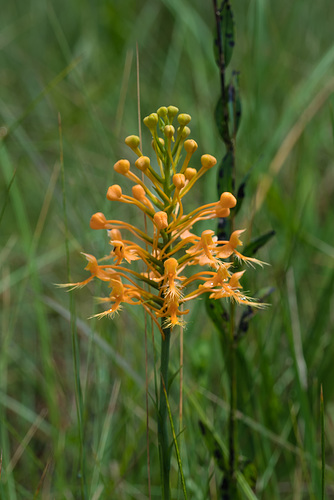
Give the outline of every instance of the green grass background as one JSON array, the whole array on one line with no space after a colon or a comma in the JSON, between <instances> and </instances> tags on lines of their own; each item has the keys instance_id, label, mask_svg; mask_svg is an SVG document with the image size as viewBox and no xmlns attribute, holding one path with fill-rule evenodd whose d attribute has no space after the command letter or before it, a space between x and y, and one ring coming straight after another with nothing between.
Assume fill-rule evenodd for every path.
<instances>
[{"instance_id":1,"label":"green grass background","mask_svg":"<svg viewBox=\"0 0 334 500\"><path fill-rule=\"evenodd\" d=\"M86 319L97 310L93 298L101 292L94 284L72 295L75 304L70 305L70 295L54 286L67 281L66 236L61 176L58 112L61 116L71 276L74 281L86 278L81 251L101 256L108 250L105 235L88 229L90 216L98 210L137 223L134 211L111 206L104 197L111 183L127 184L114 173L111 165L122 156L133 160L135 155L124 146L124 136L138 132L135 50L138 42L140 65L140 98L142 118L162 105L175 105L192 116L192 137L200 144L193 166L204 152L222 158L224 151L212 115L219 93L219 78L213 55L214 16L211 3L198 0L48 1L7 2L2 4L0 26L0 131L2 139L0 150L0 259L1 323L0 386L1 499L147 499L144 318L137 309L126 308L114 321L90 321ZM249 228L246 239L274 228L276 236L258 255L272 266L248 271L245 287L253 293L272 285L271 308L256 315L239 347L238 377L239 441L241 454L255 463L258 473L257 499L321 499L320 383L325 391L326 497L334 498L333 441L334 389L333 292L334 282L333 207L334 194L333 137L334 46L330 2L239 0L232 2L236 23L236 44L230 68L240 71L243 116L237 139L237 178L239 182L250 169L252 174L237 226ZM202 300L189 316L184 338L184 403L182 457L189 499L219 498L220 476L199 432L196 404L200 405L222 441L227 442L228 376L219 348L218 333L206 315ZM149 399L152 498L160 498L154 403ZM189 201L189 206L216 200L215 173L211 171ZM150 393L154 395L152 343L149 332L148 363ZM173 370L179 367L178 336L176 332L171 354ZM170 402L177 422L178 391L176 381ZM177 464L173 462L173 487L177 486ZM144 129L144 152L149 152L149 138ZM262 196L261 206L256 205L256 196Z\"/></svg>"}]
</instances>

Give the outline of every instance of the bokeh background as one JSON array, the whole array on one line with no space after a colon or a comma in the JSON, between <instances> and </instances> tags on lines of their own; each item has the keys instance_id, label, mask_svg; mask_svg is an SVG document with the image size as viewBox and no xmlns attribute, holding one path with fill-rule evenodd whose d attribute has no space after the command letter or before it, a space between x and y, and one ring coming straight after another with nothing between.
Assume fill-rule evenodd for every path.
<instances>
[{"instance_id":1,"label":"bokeh background","mask_svg":"<svg viewBox=\"0 0 334 500\"><path fill-rule=\"evenodd\" d=\"M214 110L219 94L219 77L213 54L214 18L212 3L198 0L48 1L2 2L0 26L0 188L0 247L1 335L0 368L0 436L2 456L0 495L2 499L133 499L147 499L144 318L137 309L127 307L115 320L87 321L97 309L93 298L103 293L95 284L69 295L54 284L67 282L66 241L69 245L71 278L76 282L86 277L81 251L98 255L108 252L108 243L103 233L89 229L90 216L98 211L139 224L134 211L113 206L104 197L110 183L127 184L114 173L112 163L124 157L134 160L134 154L124 146L124 136L139 133L136 43L138 47L141 118L163 105L173 104L192 116L191 136L200 144L192 166L196 166L201 154L210 153L221 159L225 152L214 122ZM320 498L321 470L320 385L324 388L325 411L326 494L333 499L334 350L333 331L334 246L333 241L334 153L334 46L330 2L237 0L232 2L236 25L236 43L230 68L240 71L242 118L236 146L238 184L250 171L245 200L236 225L248 228L246 240L273 229L277 235L257 255L271 267L249 269L245 287L253 296L266 286L272 287L271 306L255 316L239 348L238 377L239 441L241 453L255 464L258 474L256 498ZM223 441L227 440L228 376L220 350L219 334L207 316L203 300L190 313L184 336L184 403L182 446L184 470L190 499L219 498L220 474L200 434L194 401L199 403ZM149 398L152 498L160 498L154 404ZM216 173L211 171L189 201L189 206L217 200ZM149 391L154 394L153 379L154 352L149 332L148 349ZM179 369L178 332L172 349L172 369ZM176 383L172 408L177 420L178 392ZM143 129L144 151L149 152L149 137ZM64 177L62 182L61 150L64 158Z\"/></svg>"}]
</instances>

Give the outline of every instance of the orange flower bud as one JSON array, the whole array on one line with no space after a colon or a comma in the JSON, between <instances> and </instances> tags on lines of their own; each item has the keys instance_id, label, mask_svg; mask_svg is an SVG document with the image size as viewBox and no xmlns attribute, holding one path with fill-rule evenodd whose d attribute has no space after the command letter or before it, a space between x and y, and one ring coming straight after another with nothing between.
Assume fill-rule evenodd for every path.
<instances>
[{"instance_id":1,"label":"orange flower bud","mask_svg":"<svg viewBox=\"0 0 334 500\"><path fill-rule=\"evenodd\" d=\"M107 222L106 218L103 213L99 212L94 214L93 214L90 221L90 228L93 229L105 229Z\"/></svg>"},{"instance_id":2,"label":"orange flower bud","mask_svg":"<svg viewBox=\"0 0 334 500\"><path fill-rule=\"evenodd\" d=\"M167 228L168 224L168 220L167 213L163 211L160 211L155 213L153 219L156 226L159 230Z\"/></svg>"},{"instance_id":3,"label":"orange flower bud","mask_svg":"<svg viewBox=\"0 0 334 500\"><path fill-rule=\"evenodd\" d=\"M118 173L125 175L129 172L130 168L130 163L128 160L122 159L120 160L114 164L114 170Z\"/></svg>"},{"instance_id":4,"label":"orange flower bud","mask_svg":"<svg viewBox=\"0 0 334 500\"><path fill-rule=\"evenodd\" d=\"M217 218L225 218L229 216L230 214L230 209L228 208L220 207L218 202L216 209L215 208L215 213Z\"/></svg>"},{"instance_id":5,"label":"orange flower bud","mask_svg":"<svg viewBox=\"0 0 334 500\"><path fill-rule=\"evenodd\" d=\"M233 194L229 192L225 192L221 194L219 204L221 207L222 208L232 208L236 206L237 202L237 201Z\"/></svg>"},{"instance_id":6,"label":"orange flower bud","mask_svg":"<svg viewBox=\"0 0 334 500\"><path fill-rule=\"evenodd\" d=\"M166 272L166 274L171 275L175 275L177 270L178 264L177 260L174 258L170 258L166 260L164 264L164 268Z\"/></svg>"},{"instance_id":7,"label":"orange flower bud","mask_svg":"<svg viewBox=\"0 0 334 500\"><path fill-rule=\"evenodd\" d=\"M142 198L145 198L145 191L143 187L141 185L137 184L132 187L132 193L134 198L140 201L144 199Z\"/></svg>"},{"instance_id":8,"label":"orange flower bud","mask_svg":"<svg viewBox=\"0 0 334 500\"><path fill-rule=\"evenodd\" d=\"M184 174L186 179L190 181L197 173L197 170L194 168L190 168L188 167L185 171L185 173Z\"/></svg>"},{"instance_id":9,"label":"orange flower bud","mask_svg":"<svg viewBox=\"0 0 334 500\"><path fill-rule=\"evenodd\" d=\"M198 146L198 145L195 140L189 139L184 142L184 149L185 149L187 153L191 153L192 154L197 150Z\"/></svg>"},{"instance_id":10,"label":"orange flower bud","mask_svg":"<svg viewBox=\"0 0 334 500\"><path fill-rule=\"evenodd\" d=\"M120 230L116 228L113 229L108 231L108 235L109 237L112 241L115 240L122 241L122 238Z\"/></svg>"},{"instance_id":11,"label":"orange flower bud","mask_svg":"<svg viewBox=\"0 0 334 500\"><path fill-rule=\"evenodd\" d=\"M114 185L113 185L108 188L107 195L106 194L107 199L113 201L121 199L122 195L122 190L120 186L116 184Z\"/></svg>"},{"instance_id":12,"label":"orange flower bud","mask_svg":"<svg viewBox=\"0 0 334 500\"><path fill-rule=\"evenodd\" d=\"M139 137L134 135L129 135L131 136L126 137L125 142L125 144L131 148L132 149L136 149L139 147L140 143L140 139Z\"/></svg>"},{"instance_id":13,"label":"orange flower bud","mask_svg":"<svg viewBox=\"0 0 334 500\"><path fill-rule=\"evenodd\" d=\"M185 175L181 174L175 174L173 177L173 183L177 189L181 189L185 186L185 182L186 180Z\"/></svg>"},{"instance_id":14,"label":"orange flower bud","mask_svg":"<svg viewBox=\"0 0 334 500\"><path fill-rule=\"evenodd\" d=\"M216 158L214 156L207 154L201 156L201 163L203 168L208 169L212 168L217 162Z\"/></svg>"},{"instance_id":15,"label":"orange flower bud","mask_svg":"<svg viewBox=\"0 0 334 500\"><path fill-rule=\"evenodd\" d=\"M181 126L185 126L188 125L191 120L191 116L188 114L183 113L179 115L177 119Z\"/></svg>"},{"instance_id":16,"label":"orange flower bud","mask_svg":"<svg viewBox=\"0 0 334 500\"><path fill-rule=\"evenodd\" d=\"M150 159L146 156L142 156L135 161L135 165L140 171L145 172L146 170L150 165Z\"/></svg>"}]
</instances>

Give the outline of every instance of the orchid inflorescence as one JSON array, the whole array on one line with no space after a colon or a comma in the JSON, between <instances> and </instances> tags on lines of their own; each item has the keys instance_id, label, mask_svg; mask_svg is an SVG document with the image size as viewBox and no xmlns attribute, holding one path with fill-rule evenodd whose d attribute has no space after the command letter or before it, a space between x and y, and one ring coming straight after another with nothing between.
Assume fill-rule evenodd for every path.
<instances>
[{"instance_id":1,"label":"orchid inflorescence","mask_svg":"<svg viewBox=\"0 0 334 500\"><path fill-rule=\"evenodd\" d=\"M183 324L182 317L190 311L182 308L190 301L207 293L211 299L229 298L240 304L252 306L261 306L241 291L240 280L245 271L232 272L233 258L246 263L263 264L259 260L242 255L237 249L241 244L240 235L245 230L234 230L229 240L219 241L212 230L204 230L199 237L191 232L192 227L199 221L228 217L237 200L231 192L223 192L218 201L196 208L188 214L184 213L183 199L202 176L217 163L217 159L206 153L201 158L201 166L198 170L188 165L198 146L194 140L188 138L190 131L188 127L191 117L187 114L178 114L178 108L170 106L160 108L145 118L144 123L150 131L157 168L153 166L150 158L142 154L139 137L133 135L126 137L125 142L138 157L134 164L135 170L131 170L129 161L123 158L115 163L114 170L133 182L132 196L124 194L120 185L115 184L109 187L106 195L108 200L137 206L145 215L147 222L152 224L152 231L143 231L127 222L107 219L103 213L95 213L90 219L90 227L95 230L106 229L112 248L111 253L98 261L93 255L82 253L89 263L85 269L91 274L85 281L63 285L72 289L86 285L95 278L107 282L111 290L109 296L99 300L108 304L108 308L92 317L113 316L124 303L141 305L158 325L161 317L163 328ZM132 262L140 259L144 264L144 270L133 269ZM123 232L130 233L137 241L124 240ZM192 275L190 266L197 266L201 269ZM174 129L173 122L177 114L178 128ZM142 172L141 179L136 173Z\"/></svg>"}]
</instances>

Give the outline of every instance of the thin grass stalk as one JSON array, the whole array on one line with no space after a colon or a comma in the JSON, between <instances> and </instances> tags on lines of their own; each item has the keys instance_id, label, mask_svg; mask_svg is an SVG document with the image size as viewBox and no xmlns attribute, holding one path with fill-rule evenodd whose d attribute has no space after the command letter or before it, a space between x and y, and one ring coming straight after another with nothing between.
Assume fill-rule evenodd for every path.
<instances>
[{"instance_id":1,"label":"thin grass stalk","mask_svg":"<svg viewBox=\"0 0 334 500\"><path fill-rule=\"evenodd\" d=\"M76 324L75 306L72 292L70 298L71 328L73 364L75 379L75 394L77 417L79 440L79 448L80 456L79 460L80 464L80 482L81 498L84 499L88 498L86 479L86 465L83 434L83 403L80 378L79 366L80 362L79 358L77 333ZM60 113L58 114L59 136L61 173L61 177L63 200L63 214L65 229L65 240L66 262L68 280L70 281L69 249L68 226L66 203L65 178L63 152L62 130Z\"/></svg>"},{"instance_id":2,"label":"thin grass stalk","mask_svg":"<svg viewBox=\"0 0 334 500\"><path fill-rule=\"evenodd\" d=\"M321 499L324 500L325 498L325 432L324 413L324 409L323 388L321 384L320 401L320 405L321 427Z\"/></svg>"}]
</instances>

